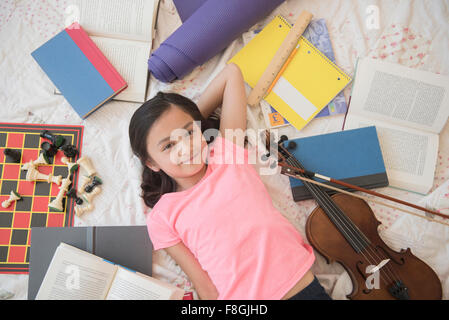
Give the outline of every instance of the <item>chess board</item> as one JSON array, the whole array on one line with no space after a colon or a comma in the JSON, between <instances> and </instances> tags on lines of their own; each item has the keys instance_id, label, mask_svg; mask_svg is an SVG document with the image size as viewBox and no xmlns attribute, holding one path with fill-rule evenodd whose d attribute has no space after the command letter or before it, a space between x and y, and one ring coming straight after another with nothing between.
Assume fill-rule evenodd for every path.
<instances>
[{"instance_id":1,"label":"chess board","mask_svg":"<svg viewBox=\"0 0 449 320\"><path fill-rule=\"evenodd\" d=\"M56 197L59 191L59 186L53 183L48 183L44 181L26 181L26 170L21 170L22 165L38 158L41 151L41 143L48 140L39 136L42 131L47 130L56 135L62 135L65 139L65 144L72 144L78 149L79 153L71 162L77 161L81 153L83 130L82 126L49 125L37 124L0 123L0 203L8 199L11 191L16 191L21 195L22 199L14 202L6 209L0 205L0 273L28 273L30 251L31 227L58 227L73 226L75 201L71 198L64 197L64 212L58 212L48 208L48 204ZM68 176L67 166L61 160L64 154L60 149L55 156L51 158L51 165L39 165L38 170L44 174L60 175L64 178ZM3 152L5 148L15 149L21 152L21 163L14 163L4 156ZM72 186L76 187L79 173L79 169L74 175L72 181Z\"/></svg>"}]
</instances>

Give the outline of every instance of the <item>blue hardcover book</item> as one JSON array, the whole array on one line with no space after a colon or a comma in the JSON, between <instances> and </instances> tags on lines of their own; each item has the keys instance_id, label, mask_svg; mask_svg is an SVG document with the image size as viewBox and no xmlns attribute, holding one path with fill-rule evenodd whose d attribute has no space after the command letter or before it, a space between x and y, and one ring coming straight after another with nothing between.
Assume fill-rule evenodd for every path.
<instances>
[{"instance_id":1,"label":"blue hardcover book","mask_svg":"<svg viewBox=\"0 0 449 320\"><path fill-rule=\"evenodd\" d=\"M82 28L77 22L66 28L41 46L31 53L32 56L73 108L83 120L114 96L127 87L126 82L120 75Z\"/></svg>"},{"instance_id":2,"label":"blue hardcover book","mask_svg":"<svg viewBox=\"0 0 449 320\"><path fill-rule=\"evenodd\" d=\"M290 141L296 141L296 148L293 150L289 150L292 155L296 157L306 170L316 172L326 176L368 189L388 186L388 179L379 142L376 127L369 127L342 131L338 132L288 140L283 143L286 148ZM312 196L304 185L301 180L289 177L294 201L298 201L312 198ZM346 188L316 178L317 181L350 191ZM328 194L334 194L335 190L325 189Z\"/></svg>"}]
</instances>

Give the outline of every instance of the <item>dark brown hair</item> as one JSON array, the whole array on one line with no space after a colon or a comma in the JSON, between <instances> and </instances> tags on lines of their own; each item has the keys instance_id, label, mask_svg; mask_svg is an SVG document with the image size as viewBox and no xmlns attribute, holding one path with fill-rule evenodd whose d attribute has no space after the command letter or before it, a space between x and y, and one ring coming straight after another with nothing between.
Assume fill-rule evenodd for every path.
<instances>
[{"instance_id":1,"label":"dark brown hair","mask_svg":"<svg viewBox=\"0 0 449 320\"><path fill-rule=\"evenodd\" d=\"M187 113L191 115L194 121L201 121L201 133L210 128L218 129L219 125L219 119L217 115L213 114L207 119L204 118L198 107L193 101L186 97L176 93L164 92L159 91L154 97L141 105L135 112L130 120L129 131L130 144L133 152L140 160L143 166L142 181L141 186L142 192L141 196L148 207L153 208L162 195L176 190L176 182L162 170L155 172L146 166L146 161L151 159L147 151L147 147L146 143L149 130L156 120L173 105L177 106ZM210 139L207 143L211 143L213 139Z\"/></svg>"}]
</instances>

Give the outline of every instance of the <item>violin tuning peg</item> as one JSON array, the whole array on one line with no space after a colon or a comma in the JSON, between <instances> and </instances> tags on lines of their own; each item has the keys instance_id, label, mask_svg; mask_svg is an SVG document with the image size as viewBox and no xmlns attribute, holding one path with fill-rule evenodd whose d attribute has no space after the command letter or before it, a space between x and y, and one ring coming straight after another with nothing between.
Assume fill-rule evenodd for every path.
<instances>
[{"instance_id":1,"label":"violin tuning peg","mask_svg":"<svg viewBox=\"0 0 449 320\"><path fill-rule=\"evenodd\" d=\"M285 135L281 135L281 136L278 143L281 143L288 140L288 137Z\"/></svg>"},{"instance_id":2,"label":"violin tuning peg","mask_svg":"<svg viewBox=\"0 0 449 320\"><path fill-rule=\"evenodd\" d=\"M296 142L292 141L291 140L288 144L287 148L288 150L292 150L296 149L297 145Z\"/></svg>"}]
</instances>

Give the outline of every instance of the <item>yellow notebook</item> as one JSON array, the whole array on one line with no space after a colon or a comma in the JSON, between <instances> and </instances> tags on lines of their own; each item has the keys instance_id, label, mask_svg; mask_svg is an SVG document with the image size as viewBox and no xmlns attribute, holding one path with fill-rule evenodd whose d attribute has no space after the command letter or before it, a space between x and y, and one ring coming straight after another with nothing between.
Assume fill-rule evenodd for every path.
<instances>
[{"instance_id":1,"label":"yellow notebook","mask_svg":"<svg viewBox=\"0 0 449 320\"><path fill-rule=\"evenodd\" d=\"M305 38L301 37L299 41L299 49L270 93L264 99L270 104L299 131L318 114L352 79L317 49ZM291 26L282 16L278 15L227 63L236 63L242 71L245 80L251 88L255 86L290 30Z\"/></svg>"}]
</instances>

